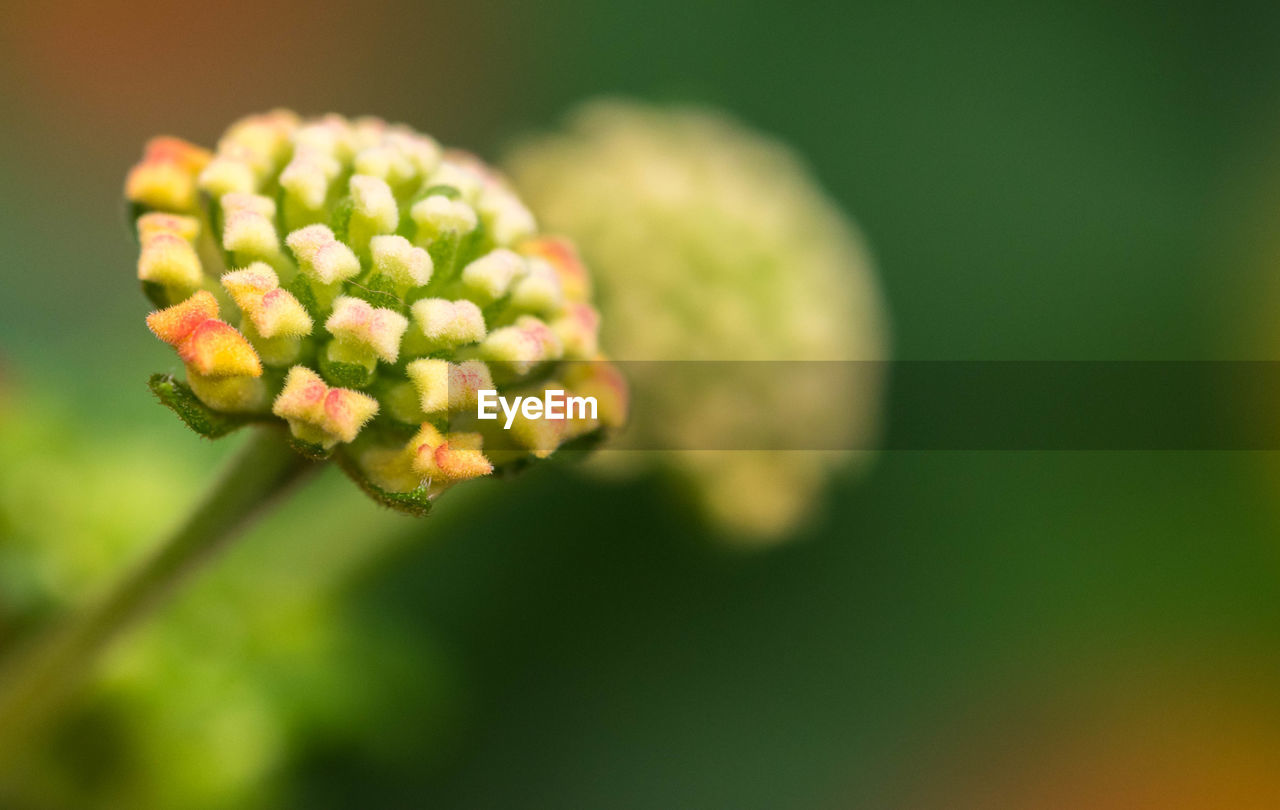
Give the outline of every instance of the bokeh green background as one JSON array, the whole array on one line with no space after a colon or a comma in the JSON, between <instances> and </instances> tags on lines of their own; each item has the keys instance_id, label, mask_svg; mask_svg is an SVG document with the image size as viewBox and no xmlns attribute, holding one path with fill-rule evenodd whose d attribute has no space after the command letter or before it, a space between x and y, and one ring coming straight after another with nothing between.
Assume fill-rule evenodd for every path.
<instances>
[{"instance_id":1,"label":"bokeh green background","mask_svg":"<svg viewBox=\"0 0 1280 810\"><path fill-rule=\"evenodd\" d=\"M421 524L380 512L335 474L326 475L116 652L63 729L23 799L39 806L799 808L952 806L981 792L956 772L1030 781L1096 726L1155 760L1171 738L1202 752L1280 750L1275 687L1280 670L1280 464L1268 453L902 453L883 454L869 477L835 480L823 509L787 546L756 555L725 550L670 481L598 482L570 470L541 469L515 483L467 486ZM494 158L519 133L551 127L576 100L602 94L712 103L793 144L869 236L890 308L896 357L912 359L1273 359L1280 171L1280 15L1273 4L1173 3L642 3L81 3L8 5L0 39L0 529L5 627L11 634L103 582L179 513L229 447L196 440L149 400L144 379L176 362L146 331L120 199L121 180L147 137L162 130L208 144L236 116L276 106L385 115ZM1222 754L1222 772L1274 799L1276 784L1236 773L1249 759Z\"/></svg>"}]
</instances>

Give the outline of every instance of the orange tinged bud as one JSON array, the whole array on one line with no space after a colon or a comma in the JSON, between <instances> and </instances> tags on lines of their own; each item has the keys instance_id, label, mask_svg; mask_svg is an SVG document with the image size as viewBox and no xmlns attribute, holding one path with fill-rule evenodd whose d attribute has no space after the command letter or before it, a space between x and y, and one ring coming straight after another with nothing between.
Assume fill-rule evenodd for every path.
<instances>
[{"instance_id":1,"label":"orange tinged bud","mask_svg":"<svg viewBox=\"0 0 1280 810\"><path fill-rule=\"evenodd\" d=\"M210 293L202 290L177 305L152 313L147 318L148 327L162 340L174 346L180 357L189 369L205 377L260 376L262 372L261 362L253 348L239 332L229 325L217 319L218 309L216 300Z\"/></svg>"},{"instance_id":2,"label":"orange tinged bud","mask_svg":"<svg viewBox=\"0 0 1280 810\"><path fill-rule=\"evenodd\" d=\"M490 474L494 468L481 450L481 439L477 433L452 433L445 435L429 424L424 424L418 434L410 441L409 448L413 455L412 468L417 473L434 481L456 482Z\"/></svg>"},{"instance_id":3,"label":"orange tinged bud","mask_svg":"<svg viewBox=\"0 0 1280 810\"><path fill-rule=\"evenodd\" d=\"M520 244L519 252L531 258L541 259L551 266L558 276L566 298L573 301L587 301L591 294L590 277L585 266L572 242L561 237L548 236L526 240Z\"/></svg>"},{"instance_id":4,"label":"orange tinged bud","mask_svg":"<svg viewBox=\"0 0 1280 810\"><path fill-rule=\"evenodd\" d=\"M169 137L158 137L149 142L145 150L143 160L131 169L126 179L126 196L130 201L158 209L173 211L191 211L196 207L196 177L212 157L208 151L180 139Z\"/></svg>"},{"instance_id":5,"label":"orange tinged bud","mask_svg":"<svg viewBox=\"0 0 1280 810\"><path fill-rule=\"evenodd\" d=\"M283 389L273 404L271 412L289 422L292 432L298 438L330 447L340 442L352 442L363 426L378 413L379 407L377 400L359 392L343 388L330 388L317 373L303 366L294 366L287 375Z\"/></svg>"},{"instance_id":6,"label":"orange tinged bud","mask_svg":"<svg viewBox=\"0 0 1280 810\"><path fill-rule=\"evenodd\" d=\"M218 317L218 303L211 293L200 290L184 301L167 308L154 312L147 316L147 325L157 337L175 347L193 331L201 322Z\"/></svg>"}]
</instances>

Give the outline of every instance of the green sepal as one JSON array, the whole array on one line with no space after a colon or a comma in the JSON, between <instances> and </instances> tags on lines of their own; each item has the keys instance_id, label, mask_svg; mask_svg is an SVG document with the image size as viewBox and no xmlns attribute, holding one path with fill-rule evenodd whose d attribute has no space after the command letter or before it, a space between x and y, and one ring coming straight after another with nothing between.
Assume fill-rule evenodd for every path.
<instances>
[{"instance_id":1,"label":"green sepal","mask_svg":"<svg viewBox=\"0 0 1280 810\"><path fill-rule=\"evenodd\" d=\"M371 368L355 363L347 363L330 360L327 352L321 351L318 358L319 371L327 383L332 386L359 390L368 387L376 378L376 366Z\"/></svg>"},{"instance_id":2,"label":"green sepal","mask_svg":"<svg viewBox=\"0 0 1280 810\"><path fill-rule=\"evenodd\" d=\"M162 285L158 283L150 281L141 281L142 292L149 301L158 308L163 309L171 305L167 289Z\"/></svg>"},{"instance_id":3,"label":"green sepal","mask_svg":"<svg viewBox=\"0 0 1280 810\"><path fill-rule=\"evenodd\" d=\"M350 479L367 495L380 505L414 517L424 517L430 513L432 506L426 487L403 493L385 490L374 483L361 471L356 463L345 453L339 453L334 456L339 466Z\"/></svg>"},{"instance_id":4,"label":"green sepal","mask_svg":"<svg viewBox=\"0 0 1280 810\"><path fill-rule=\"evenodd\" d=\"M353 199L348 195L340 199L335 205L331 213L329 225L337 240L344 243L348 241L351 217L354 209Z\"/></svg>"},{"instance_id":5,"label":"green sepal","mask_svg":"<svg viewBox=\"0 0 1280 810\"><path fill-rule=\"evenodd\" d=\"M148 386L161 403L173 411L192 430L205 438L216 439L229 434L255 420L249 417L228 415L214 411L199 400L188 385L169 374L155 374L150 377Z\"/></svg>"},{"instance_id":6,"label":"green sepal","mask_svg":"<svg viewBox=\"0 0 1280 810\"><path fill-rule=\"evenodd\" d=\"M296 298L314 321L322 323L324 319L320 310L319 302L309 281L300 271L285 288Z\"/></svg>"},{"instance_id":7,"label":"green sepal","mask_svg":"<svg viewBox=\"0 0 1280 810\"><path fill-rule=\"evenodd\" d=\"M390 309L405 315L407 307L395 290L393 283L380 273L375 272L366 282L350 284L346 291L347 295L364 300L375 307Z\"/></svg>"},{"instance_id":8,"label":"green sepal","mask_svg":"<svg viewBox=\"0 0 1280 810\"><path fill-rule=\"evenodd\" d=\"M289 440L289 444L296 452L305 457L314 461L322 461L328 459L333 453L332 449L328 449L319 444L306 441L290 435Z\"/></svg>"}]
</instances>

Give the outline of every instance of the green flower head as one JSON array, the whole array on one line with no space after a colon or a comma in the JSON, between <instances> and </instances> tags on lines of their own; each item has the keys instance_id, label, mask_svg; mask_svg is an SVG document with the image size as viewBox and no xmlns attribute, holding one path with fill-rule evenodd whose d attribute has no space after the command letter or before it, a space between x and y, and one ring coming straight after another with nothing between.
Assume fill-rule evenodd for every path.
<instances>
[{"instance_id":1,"label":"green flower head","mask_svg":"<svg viewBox=\"0 0 1280 810\"><path fill-rule=\"evenodd\" d=\"M872 262L854 225L821 189L791 149L719 113L697 108L663 108L622 101L601 101L582 106L562 132L528 140L511 154L505 164L540 221L576 239L599 284L604 338L619 361L866 361L867 380L853 400L836 396L803 396L779 386L735 396L733 418L761 437L760 447L799 446L787 437L810 437L820 428L830 448L865 447L875 427L880 394L875 364L886 356L886 327ZM711 514L739 538L766 541L783 536L804 517L832 467L849 461L847 452L696 451L692 449L664 455L684 473ZM714 432L730 415L716 396L695 402L677 392L648 391L628 433L636 446L696 448L698 435Z\"/></svg>"},{"instance_id":2,"label":"green flower head","mask_svg":"<svg viewBox=\"0 0 1280 810\"><path fill-rule=\"evenodd\" d=\"M226 132L213 152L172 137L154 138L125 183L140 248L137 272L144 292L158 308L146 321L153 333L174 348L185 369L185 381L156 374L151 387L189 426L213 438L251 421L276 421L288 427L299 452L319 458L333 456L367 492L386 504L419 514L436 494L455 483L546 456L568 442L597 437L624 421L625 385L605 362L567 363L602 360L586 271L570 243L539 234L535 219L502 177L473 155L444 149L432 138L376 118L300 118L289 111L277 111L241 119ZM478 390L606 387L617 393L595 418L511 431L515 447L486 451L488 425L456 431L456 418L474 407Z\"/></svg>"}]
</instances>

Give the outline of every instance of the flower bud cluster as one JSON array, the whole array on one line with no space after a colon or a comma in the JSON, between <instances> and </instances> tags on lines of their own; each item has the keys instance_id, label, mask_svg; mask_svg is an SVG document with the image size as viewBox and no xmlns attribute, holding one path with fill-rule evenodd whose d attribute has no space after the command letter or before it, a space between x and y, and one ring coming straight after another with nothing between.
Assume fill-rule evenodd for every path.
<instances>
[{"instance_id":1,"label":"flower bud cluster","mask_svg":"<svg viewBox=\"0 0 1280 810\"><path fill-rule=\"evenodd\" d=\"M445 150L432 138L373 118L302 118L283 110L241 119L226 132L212 152L173 137L155 138L125 182L140 246L137 274L144 291L158 308L146 321L156 336L173 347L186 370L186 389L168 377L161 398L184 395L186 403L168 403L183 416L194 406L212 412L209 420L186 419L194 427L220 420L284 420L301 452L318 457L333 455L375 498L413 510L449 485L548 454L567 442L619 427L626 417L625 387L614 370L602 361L588 275L570 242L539 234L534 218L501 176L470 154ZM613 393L595 419L515 430L502 448L486 453L486 428L451 430L482 388L587 390L602 387Z\"/></svg>"},{"instance_id":2,"label":"flower bud cluster","mask_svg":"<svg viewBox=\"0 0 1280 810\"><path fill-rule=\"evenodd\" d=\"M541 222L574 238L599 281L604 337L615 356L624 361L880 361L887 354L884 319L872 263L854 226L821 190L792 150L719 114L696 108L666 109L619 101L602 101L584 106L561 133L534 138L515 150L505 164ZM682 390L644 391L645 413L637 413L628 435L637 445L696 448L699 432L712 433L730 417L761 437L760 446L787 446L789 436L809 438L816 426L829 433L831 447L859 446L874 429L880 394L872 373L859 400L808 395L780 385L691 399ZM699 452L671 453L667 458L685 473L712 515L743 536L766 540L784 534L802 518L818 492L836 453ZM562 279L564 286L587 283L587 279ZM722 406L726 399L736 404L732 414Z\"/></svg>"}]
</instances>

